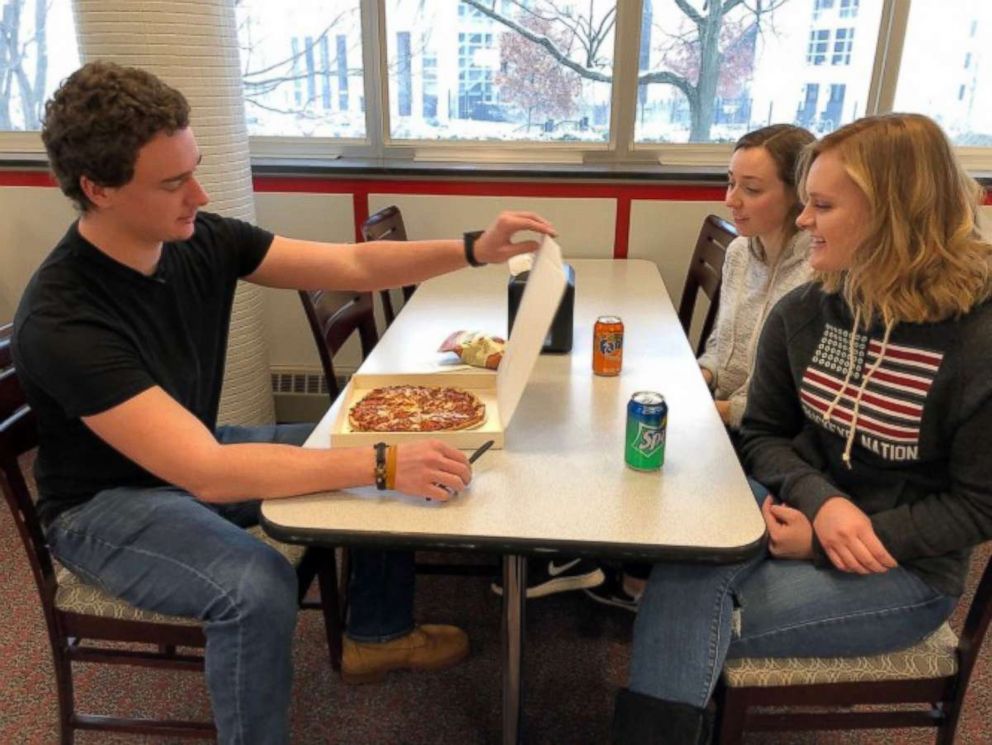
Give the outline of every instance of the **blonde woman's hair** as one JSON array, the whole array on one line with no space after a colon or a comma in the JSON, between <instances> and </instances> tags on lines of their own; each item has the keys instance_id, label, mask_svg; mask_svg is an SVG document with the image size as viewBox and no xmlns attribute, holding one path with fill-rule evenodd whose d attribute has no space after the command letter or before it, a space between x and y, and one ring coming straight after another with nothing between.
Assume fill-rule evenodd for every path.
<instances>
[{"instance_id":1,"label":"blonde woman's hair","mask_svg":"<svg viewBox=\"0 0 992 745\"><path fill-rule=\"evenodd\" d=\"M992 245L981 237L977 223L978 207L984 200L984 191L977 182L966 174L941 128L929 118L914 114L890 114L860 119L839 129L809 146L800 161L799 192L805 202L808 171L817 157L828 150L838 155L848 175L868 199L871 217L866 236L854 253L851 266L843 271L819 272L817 278L828 292L841 292L853 310L859 310L867 326L875 317L889 322L933 322L964 314L992 294Z\"/></svg>"}]
</instances>

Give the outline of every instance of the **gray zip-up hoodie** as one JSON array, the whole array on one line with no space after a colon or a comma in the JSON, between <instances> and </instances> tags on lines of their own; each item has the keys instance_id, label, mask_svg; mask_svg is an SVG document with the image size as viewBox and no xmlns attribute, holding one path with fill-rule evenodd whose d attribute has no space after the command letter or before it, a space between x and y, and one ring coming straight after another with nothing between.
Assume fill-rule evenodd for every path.
<instances>
[{"instance_id":1,"label":"gray zip-up hoodie","mask_svg":"<svg viewBox=\"0 0 992 745\"><path fill-rule=\"evenodd\" d=\"M817 283L794 289L773 309L762 332L742 429L744 461L750 473L784 501L802 511L812 522L824 502L835 495L848 498L870 517L874 530L892 557L939 590L955 597L963 590L970 548L992 537L992 301L986 301L963 317L935 323L874 325L867 334L857 323L841 295L825 293ZM829 563L821 546L814 540L817 563Z\"/></svg>"},{"instance_id":2,"label":"gray zip-up hoodie","mask_svg":"<svg viewBox=\"0 0 992 745\"><path fill-rule=\"evenodd\" d=\"M730 401L729 425L739 429L747 400L748 381L751 373L758 336L767 315L778 300L788 292L811 278L812 271L808 264L810 238L804 231L799 231L788 243L773 267L758 257L762 253L753 238L739 237L730 243L725 257L718 315L704 352L697 363L712 373L715 399Z\"/></svg>"}]
</instances>

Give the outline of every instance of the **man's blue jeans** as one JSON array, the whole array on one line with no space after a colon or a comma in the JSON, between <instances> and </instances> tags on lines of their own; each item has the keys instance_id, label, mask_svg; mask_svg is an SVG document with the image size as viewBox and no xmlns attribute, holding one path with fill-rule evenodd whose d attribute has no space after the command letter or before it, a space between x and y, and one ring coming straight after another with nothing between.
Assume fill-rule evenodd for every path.
<instances>
[{"instance_id":1,"label":"man's blue jeans","mask_svg":"<svg viewBox=\"0 0 992 745\"><path fill-rule=\"evenodd\" d=\"M222 505L204 504L176 487L120 488L102 491L87 502L58 516L46 532L53 554L75 574L142 609L203 619L206 636L206 675L220 744L282 744L290 742L288 716L292 681L291 648L297 613L297 579L292 566L277 552L242 529L258 523L259 501ZM362 639L384 640L413 630L413 556L408 552L352 551L349 635ZM311 424L259 427L223 427L216 432L220 442L266 442L301 445L311 428Z\"/></svg>"},{"instance_id":2,"label":"man's blue jeans","mask_svg":"<svg viewBox=\"0 0 992 745\"><path fill-rule=\"evenodd\" d=\"M719 565L668 563L655 565L641 601L635 624L629 689L664 700L705 708L727 657L850 656L877 654L909 647L936 629L951 614L957 599L938 592L902 566L881 574L859 575L814 566L811 562L775 559L765 552L743 563ZM751 484L760 503L768 492L755 483Z\"/></svg>"}]
</instances>

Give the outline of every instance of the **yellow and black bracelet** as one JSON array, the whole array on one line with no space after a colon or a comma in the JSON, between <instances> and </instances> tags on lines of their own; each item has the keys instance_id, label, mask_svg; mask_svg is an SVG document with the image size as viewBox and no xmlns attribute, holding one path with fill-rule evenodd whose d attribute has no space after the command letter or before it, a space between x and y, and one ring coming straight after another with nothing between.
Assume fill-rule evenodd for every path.
<instances>
[{"instance_id":1,"label":"yellow and black bracelet","mask_svg":"<svg viewBox=\"0 0 992 745\"><path fill-rule=\"evenodd\" d=\"M392 445L387 448L386 463L386 488L390 490L395 489L397 469L397 454L398 446Z\"/></svg>"},{"instance_id":2,"label":"yellow and black bracelet","mask_svg":"<svg viewBox=\"0 0 992 745\"><path fill-rule=\"evenodd\" d=\"M387 489L387 474L386 455L387 445L383 442L379 442L374 444L375 452L375 485L378 490L383 490Z\"/></svg>"}]
</instances>

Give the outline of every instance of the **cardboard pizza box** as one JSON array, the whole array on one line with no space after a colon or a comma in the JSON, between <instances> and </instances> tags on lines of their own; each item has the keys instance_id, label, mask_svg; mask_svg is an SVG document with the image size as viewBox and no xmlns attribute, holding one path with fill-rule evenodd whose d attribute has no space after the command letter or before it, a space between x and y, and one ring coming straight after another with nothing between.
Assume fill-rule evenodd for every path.
<instances>
[{"instance_id":1,"label":"cardboard pizza box","mask_svg":"<svg viewBox=\"0 0 992 745\"><path fill-rule=\"evenodd\" d=\"M491 439L497 449L504 446L504 435L525 389L566 287L567 281L560 248L553 239L546 237L535 255L534 262L499 369L496 373L490 371L375 374L356 373L341 394L343 400L331 429L330 442L332 447L361 446L382 442L397 444L427 437L441 439L460 449L474 449ZM477 395L486 406L486 419L477 428L440 432L361 432L352 430L348 418L350 408L372 389L390 385L447 386L466 389Z\"/></svg>"}]
</instances>

